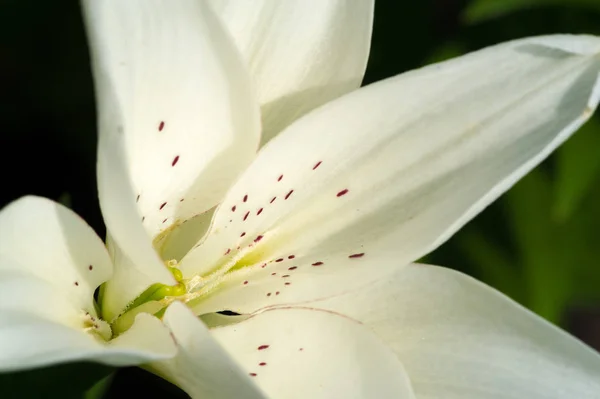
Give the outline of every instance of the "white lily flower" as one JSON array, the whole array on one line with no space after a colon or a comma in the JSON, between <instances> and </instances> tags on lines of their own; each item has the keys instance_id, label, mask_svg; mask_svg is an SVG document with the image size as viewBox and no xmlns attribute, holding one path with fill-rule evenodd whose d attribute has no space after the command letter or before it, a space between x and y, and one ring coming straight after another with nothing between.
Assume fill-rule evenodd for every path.
<instances>
[{"instance_id":1,"label":"white lily flower","mask_svg":"<svg viewBox=\"0 0 600 399\"><path fill-rule=\"evenodd\" d=\"M30 270L22 285L41 277L49 288L70 286L53 296L38 289L21 304L3 302L2 314L31 314L32 320L68 327L56 332L60 346L48 351L28 325L8 316L0 329L0 343L9 337L12 350L0 355L0 368L9 370L84 358L102 361L110 351L114 364L138 363L177 384L193 397L504 398L594 398L600 394L600 355L498 293L458 273L410 263L434 249L549 154L589 118L599 101L600 39L589 36L555 35L509 42L382 81L321 105L358 85L365 67L373 4L365 1L302 1L247 3L216 2L217 17L204 2L189 0L88 1L84 2L91 45L99 111L98 181L101 206L110 236L108 241L115 269L101 296L104 335L72 322L72 318L36 306L48 297L77 314L93 313L92 290L110 276L110 263L92 232L63 208L47 203L50 216L63 212L78 229L65 229L63 219L45 228L37 217L27 225L27 202L19 202L0 213L0 231L34 231L57 242L17 234L6 244L0 239L0 253ZM152 243L164 254L179 252L197 231L175 230L196 216L208 224L205 235L178 259L161 259ZM100 278L88 273L96 252L106 266ZM96 345L92 350L67 342L74 335ZM81 299L72 284L87 281ZM235 318L214 314L225 309L242 314ZM143 322L156 324L146 328L147 337L136 334ZM129 352L111 352L121 339ZM258 146L289 125L256 154ZM21 287L19 282L7 276L7 287ZM176 356L165 326L170 330L178 349ZM9 260L1 268L12 271Z\"/></svg>"}]
</instances>

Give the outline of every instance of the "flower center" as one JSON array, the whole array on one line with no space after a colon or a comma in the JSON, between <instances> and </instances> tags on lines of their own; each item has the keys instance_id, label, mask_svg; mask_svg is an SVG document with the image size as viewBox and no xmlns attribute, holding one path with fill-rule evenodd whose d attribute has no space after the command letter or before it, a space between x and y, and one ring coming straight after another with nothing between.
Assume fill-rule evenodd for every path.
<instances>
[{"instance_id":1,"label":"flower center","mask_svg":"<svg viewBox=\"0 0 600 399\"><path fill-rule=\"evenodd\" d=\"M208 273L204 275L196 275L188 279L184 279L176 260L169 260L164 263L178 283L172 286L157 283L150 286L127 307L124 313L111 324L113 332L119 334L127 330L133 323L135 316L142 312L150 313L160 318L170 303L177 300L187 304L201 300L217 288L229 275L243 268L258 266L267 254L266 247L262 244L259 249L256 245L251 245L247 248L235 251L232 256L219 263Z\"/></svg>"},{"instance_id":2,"label":"flower center","mask_svg":"<svg viewBox=\"0 0 600 399\"><path fill-rule=\"evenodd\" d=\"M112 336L112 332L110 327L108 323L98 317L93 316L89 312L85 311L81 316L82 322L82 327L84 331L91 335L95 338L101 339L105 341L109 341Z\"/></svg>"}]
</instances>

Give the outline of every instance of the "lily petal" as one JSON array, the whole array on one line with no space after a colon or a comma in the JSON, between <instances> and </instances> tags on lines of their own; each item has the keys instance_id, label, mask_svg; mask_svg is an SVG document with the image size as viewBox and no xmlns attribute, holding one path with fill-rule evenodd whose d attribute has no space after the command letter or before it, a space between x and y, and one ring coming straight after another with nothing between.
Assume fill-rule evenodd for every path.
<instances>
[{"instance_id":1,"label":"lily petal","mask_svg":"<svg viewBox=\"0 0 600 399\"><path fill-rule=\"evenodd\" d=\"M461 273L444 268L422 265L411 265L363 288L329 300L314 302L309 305L331 311L340 312L361 322L392 348L404 365L411 380L417 397L422 398L474 399L479 398L517 399L524 398L556 399L569 398L597 398L600 394L600 355L590 348L493 289Z\"/></svg>"},{"instance_id":2,"label":"lily petal","mask_svg":"<svg viewBox=\"0 0 600 399\"><path fill-rule=\"evenodd\" d=\"M400 362L376 337L358 323L335 314L311 309L288 309L265 312L233 325L211 329L209 337L208 330L188 327L193 322L198 326L198 320L191 320L192 314L181 305L165 322L172 328L176 338L182 347L177 357L161 364L175 365L178 360L183 362L171 370L172 380L192 396L215 395L209 397L241 397L330 398L334 397L353 398L375 397L380 398L413 398L411 386ZM227 366L233 357L240 366ZM264 396L255 388L253 382L265 392ZM214 339L226 350L215 347ZM188 377L176 370L187 370ZM197 364L192 368L190 363L195 360Z\"/></svg>"},{"instance_id":3,"label":"lily petal","mask_svg":"<svg viewBox=\"0 0 600 399\"><path fill-rule=\"evenodd\" d=\"M109 342L104 341L110 337L110 329L106 323L99 319L93 308L79 308L59 286L41 278L25 273L1 271L0 276L0 371L6 372L27 369L72 361L89 360L116 366L135 365L150 361L172 357L176 349L165 326L157 319L147 314L140 314L129 331ZM2 259L2 266L6 265L9 261Z\"/></svg>"},{"instance_id":4,"label":"lily petal","mask_svg":"<svg viewBox=\"0 0 600 399\"><path fill-rule=\"evenodd\" d=\"M91 46L98 107L99 129L98 178L100 202L107 227L116 244L137 271L153 283L174 284L173 278L152 249L147 235L154 238L162 231L212 207L219 201L232 181L254 156L260 137L259 110L250 88L251 84L240 56L208 5L192 0L173 2L164 0L100 1L87 0L83 3ZM132 299L141 292L131 292Z\"/></svg>"},{"instance_id":5,"label":"lily petal","mask_svg":"<svg viewBox=\"0 0 600 399\"><path fill-rule=\"evenodd\" d=\"M102 241L88 225L75 213L63 206L48 199L37 197L27 196L13 202L0 211L0 272L18 272L44 280L62 292L65 297L82 309L93 309L93 298L94 290L112 276L112 266L109 255Z\"/></svg>"},{"instance_id":6,"label":"lily petal","mask_svg":"<svg viewBox=\"0 0 600 399\"><path fill-rule=\"evenodd\" d=\"M145 368L179 386L193 397L204 397L218 399L236 398L259 399L266 398L240 367L214 339L209 331L204 325L186 306L179 302L175 302L167 308L163 320L170 329L179 348L177 356L171 359L147 364Z\"/></svg>"},{"instance_id":7,"label":"lily petal","mask_svg":"<svg viewBox=\"0 0 600 399\"><path fill-rule=\"evenodd\" d=\"M211 3L233 37L249 67L257 88L257 96L262 108L263 129L262 144L266 143L294 120L315 108L360 86L366 68L371 38L374 4L373 0L337 0L329 1L311 0L307 1L295 0L281 2L266 0L248 2L216 0Z\"/></svg>"},{"instance_id":8,"label":"lily petal","mask_svg":"<svg viewBox=\"0 0 600 399\"><path fill-rule=\"evenodd\" d=\"M367 329L354 321L340 315L314 309L288 308L265 312L233 325L215 328L211 331L216 339L248 372L269 397L312 398L413 398L411 385L402 365L394 354Z\"/></svg>"},{"instance_id":9,"label":"lily petal","mask_svg":"<svg viewBox=\"0 0 600 399\"><path fill-rule=\"evenodd\" d=\"M67 208L48 199L36 197L24 197L6 206L0 213L0 314L0 371L20 370L68 361L91 360L113 365L130 365L173 356L175 349L168 331L158 320L147 315L140 316L128 332L107 344L99 337L110 338L110 327L98 318L94 304L94 290L112 275L112 266L109 255L101 240L83 220Z\"/></svg>"},{"instance_id":10,"label":"lily petal","mask_svg":"<svg viewBox=\"0 0 600 399\"><path fill-rule=\"evenodd\" d=\"M413 71L358 90L320 108L296 122L263 149L255 161L229 192L215 215L211 232L182 260L181 268L185 276L206 275L231 257L254 256L269 261L292 254L300 257L339 256L357 255L394 257L398 266L405 265L434 249L544 158L588 119L597 105L600 92L598 83L600 39L588 36L563 36L559 35L524 39L498 45L452 60ZM342 285L330 287L332 294L349 288ZM365 269L363 284L374 277Z\"/></svg>"},{"instance_id":11,"label":"lily petal","mask_svg":"<svg viewBox=\"0 0 600 399\"><path fill-rule=\"evenodd\" d=\"M310 253L303 256L289 255L247 267L221 277L218 288L213 290L206 296L188 303L195 313L200 315L227 310L242 314L249 314L262 309L284 304L296 304L317 299L327 298L333 295L365 285L368 280L381 278L400 266L394 256L390 256L367 253L361 256L357 254Z\"/></svg>"}]
</instances>

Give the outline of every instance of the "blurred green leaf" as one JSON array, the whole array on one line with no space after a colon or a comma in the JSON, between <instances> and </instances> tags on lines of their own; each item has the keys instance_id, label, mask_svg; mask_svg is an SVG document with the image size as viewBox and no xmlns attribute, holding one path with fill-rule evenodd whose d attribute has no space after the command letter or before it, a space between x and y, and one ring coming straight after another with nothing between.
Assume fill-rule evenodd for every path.
<instances>
[{"instance_id":1,"label":"blurred green leaf","mask_svg":"<svg viewBox=\"0 0 600 399\"><path fill-rule=\"evenodd\" d=\"M559 5L585 7L600 10L600 1L596 0L474 0L469 5L464 12L462 18L465 24L476 24L488 20L504 16L511 13L525 9L538 7Z\"/></svg>"},{"instance_id":2,"label":"blurred green leaf","mask_svg":"<svg viewBox=\"0 0 600 399\"><path fill-rule=\"evenodd\" d=\"M554 186L554 193L553 216L557 221L563 222L572 215L599 175L600 171L600 122L596 119L592 119L561 147L557 154L557 169L556 182Z\"/></svg>"},{"instance_id":3,"label":"blurred green leaf","mask_svg":"<svg viewBox=\"0 0 600 399\"><path fill-rule=\"evenodd\" d=\"M518 246L524 281L526 285L527 297L526 305L543 317L554 323L559 323L567 304L568 295L572 288L572 268L564 266L569 263L570 250L561 245L560 231L552 221L550 204L551 190L550 180L540 168L536 168L508 192L506 198L510 217L509 222Z\"/></svg>"},{"instance_id":4,"label":"blurred green leaf","mask_svg":"<svg viewBox=\"0 0 600 399\"><path fill-rule=\"evenodd\" d=\"M114 374L111 374L99 381L90 389L84 394L84 399L99 399L103 398L108 391L114 377Z\"/></svg>"},{"instance_id":5,"label":"blurred green leaf","mask_svg":"<svg viewBox=\"0 0 600 399\"><path fill-rule=\"evenodd\" d=\"M435 63L447 60L453 58L457 57L467 52L465 48L461 43L457 42L449 42L435 49L431 55L429 56L424 65Z\"/></svg>"},{"instance_id":6,"label":"blurred green leaf","mask_svg":"<svg viewBox=\"0 0 600 399\"><path fill-rule=\"evenodd\" d=\"M471 228L464 231L459 237L457 242L463 252L471 263L476 266L481 277L485 281L492 282L494 287L519 302L525 301L525 288L522 279L518 270L515 266L515 262L510 259L500 246L490 240L491 236L483 233L475 228Z\"/></svg>"},{"instance_id":7,"label":"blurred green leaf","mask_svg":"<svg viewBox=\"0 0 600 399\"><path fill-rule=\"evenodd\" d=\"M115 369L94 363L72 363L19 372L0 374L0 398L4 399L39 398L59 398L63 399L74 398L82 398L85 392L98 381L104 378Z\"/></svg>"}]
</instances>

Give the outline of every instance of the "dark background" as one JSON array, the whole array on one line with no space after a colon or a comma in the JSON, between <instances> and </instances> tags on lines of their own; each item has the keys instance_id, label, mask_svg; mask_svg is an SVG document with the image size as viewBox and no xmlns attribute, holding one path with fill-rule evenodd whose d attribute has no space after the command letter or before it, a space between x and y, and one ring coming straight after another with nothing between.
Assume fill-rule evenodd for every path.
<instances>
[{"instance_id":1,"label":"dark background","mask_svg":"<svg viewBox=\"0 0 600 399\"><path fill-rule=\"evenodd\" d=\"M428 262L455 268L474 276L502 291L549 320L561 326L598 349L600 345L600 242L597 238L600 214L600 119L596 117L556 153L437 251L426 258ZM95 153L96 139L93 88L78 1L0 0L0 207L23 195L34 194L61 201L79 214L103 237L104 228L97 201L95 174ZM499 42L532 35L555 33L579 33L600 34L600 0L422 0L417 2L382 0L376 3L373 43L365 83L376 81L431 62L455 56ZM97 380L112 373L112 369L91 364L77 364L0 376L0 391L4 397L78 397ZM129 390L146 397L184 396L177 388L137 368L118 370L107 385L107 397L129 396ZM100 397L91 393L86 397Z\"/></svg>"}]
</instances>

